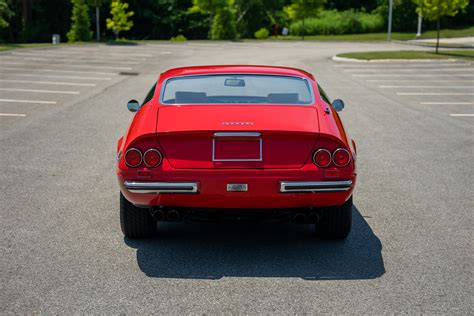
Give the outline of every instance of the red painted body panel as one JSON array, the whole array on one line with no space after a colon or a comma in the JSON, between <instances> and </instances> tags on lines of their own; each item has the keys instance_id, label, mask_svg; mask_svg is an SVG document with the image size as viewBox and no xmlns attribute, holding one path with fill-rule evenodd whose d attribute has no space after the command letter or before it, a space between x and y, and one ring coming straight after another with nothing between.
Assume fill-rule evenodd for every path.
<instances>
[{"instance_id":1,"label":"red painted body panel","mask_svg":"<svg viewBox=\"0 0 474 316\"><path fill-rule=\"evenodd\" d=\"M332 107L321 100L314 76L301 70L289 68L253 66L203 66L172 69L162 74L158 81L154 97L137 112L128 130L118 144L118 163L117 172L120 188L127 200L138 205L211 208L279 208L320 207L341 205L351 196L356 180L355 159L355 145L348 138L339 117ZM160 93L164 80L177 76L219 73L277 74L304 77L312 84L314 95L314 105L255 105L243 104L221 105L160 105ZM213 136L214 132L261 132L263 161L247 162L217 162L212 160ZM199 183L199 194L147 194L130 192L124 186L125 180L148 182L183 182L190 181ZM292 193L279 193L279 181L334 181L351 180L353 184L350 190L344 192ZM156 168L147 168L143 165L137 168L130 168L124 163L123 153L133 146L143 152L152 147L161 151L164 157L162 165ZM328 168L319 168L311 162L314 149L324 148L330 151L340 147L345 148L351 153L351 163L340 169L331 164ZM248 150L256 151L249 142L238 146L228 143L217 145L239 156L239 150L247 146ZM227 183L248 183L248 192L227 192ZM252 124L226 125L221 122L247 122Z\"/></svg>"}]
</instances>

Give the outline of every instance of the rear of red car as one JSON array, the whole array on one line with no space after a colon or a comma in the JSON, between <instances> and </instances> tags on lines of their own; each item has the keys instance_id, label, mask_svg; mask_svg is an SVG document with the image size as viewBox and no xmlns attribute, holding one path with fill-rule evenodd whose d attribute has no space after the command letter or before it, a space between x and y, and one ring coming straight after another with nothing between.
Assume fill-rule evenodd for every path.
<instances>
[{"instance_id":1,"label":"rear of red car","mask_svg":"<svg viewBox=\"0 0 474 316\"><path fill-rule=\"evenodd\" d=\"M190 85L186 82L178 87L184 91L175 91L167 99L166 85L173 73L162 75L156 89L154 98L139 110L128 132L119 144L117 175L124 200L137 208L147 209L156 220L176 219L211 212L222 215L238 213L261 213L282 214L295 222L314 223L321 221L324 210L333 207L342 207L350 202L356 179L355 164L355 148L347 138L337 113L320 98L317 86L312 78L299 71L276 68L253 69L248 75L241 69L219 69L211 81L201 77ZM289 89L299 91L298 97L283 89L283 93L266 92L263 83L268 78L259 76L272 76L293 77L300 81L288 81ZM222 80L224 87L212 88L200 87L199 92L191 91L194 87L208 83L216 84L213 80ZM253 93L250 98L242 92L244 87ZM308 86L308 96L302 88L301 81ZM224 99L223 91L232 91L231 96ZM251 90L254 85L261 88ZM213 75L206 71L205 76ZM270 83L277 79L271 77Z\"/></svg>"}]
</instances>

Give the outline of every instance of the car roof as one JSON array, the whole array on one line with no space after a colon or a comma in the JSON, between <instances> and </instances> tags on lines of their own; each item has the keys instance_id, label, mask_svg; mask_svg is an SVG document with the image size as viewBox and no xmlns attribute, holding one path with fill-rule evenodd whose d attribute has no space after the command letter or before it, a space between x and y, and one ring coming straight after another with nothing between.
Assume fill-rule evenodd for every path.
<instances>
[{"instance_id":1,"label":"car roof","mask_svg":"<svg viewBox=\"0 0 474 316\"><path fill-rule=\"evenodd\" d=\"M272 66L248 65L210 65L206 66L196 66L175 68L168 70L161 74L161 81L171 77L193 75L218 74L234 73L267 74L297 76L314 79L313 75L303 70L295 68Z\"/></svg>"}]
</instances>

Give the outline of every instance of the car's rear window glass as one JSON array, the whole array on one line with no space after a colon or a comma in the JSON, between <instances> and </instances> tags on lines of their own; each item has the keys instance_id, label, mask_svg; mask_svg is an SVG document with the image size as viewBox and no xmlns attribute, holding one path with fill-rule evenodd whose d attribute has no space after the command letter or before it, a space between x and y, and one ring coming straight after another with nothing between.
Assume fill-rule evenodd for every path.
<instances>
[{"instance_id":1,"label":"car's rear window glass","mask_svg":"<svg viewBox=\"0 0 474 316\"><path fill-rule=\"evenodd\" d=\"M312 104L312 92L309 84L307 80L303 78L289 76L271 75L252 75L240 74L230 75L208 75L188 76L172 78L167 80L162 92L162 103L167 104L265 104Z\"/></svg>"}]
</instances>

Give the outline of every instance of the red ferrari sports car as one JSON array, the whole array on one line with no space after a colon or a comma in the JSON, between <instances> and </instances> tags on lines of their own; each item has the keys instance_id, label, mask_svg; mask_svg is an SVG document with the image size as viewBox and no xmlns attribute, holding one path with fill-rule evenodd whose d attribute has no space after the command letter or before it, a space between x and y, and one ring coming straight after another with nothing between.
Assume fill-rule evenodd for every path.
<instances>
[{"instance_id":1,"label":"red ferrari sports car","mask_svg":"<svg viewBox=\"0 0 474 316\"><path fill-rule=\"evenodd\" d=\"M287 220L300 224L315 224L317 234L323 238L336 239L346 238L350 231L352 220L352 194L356 180L356 150L354 141L348 138L337 112L343 109L345 103L338 99L332 103L311 74L299 69L263 66L207 66L176 68L163 72L142 103L132 100L128 104L128 109L136 113L125 135L119 139L117 147L117 173L120 189L120 213L121 227L125 236L132 238L148 237L154 234L159 221L245 219L258 219Z\"/></svg>"}]
</instances>

